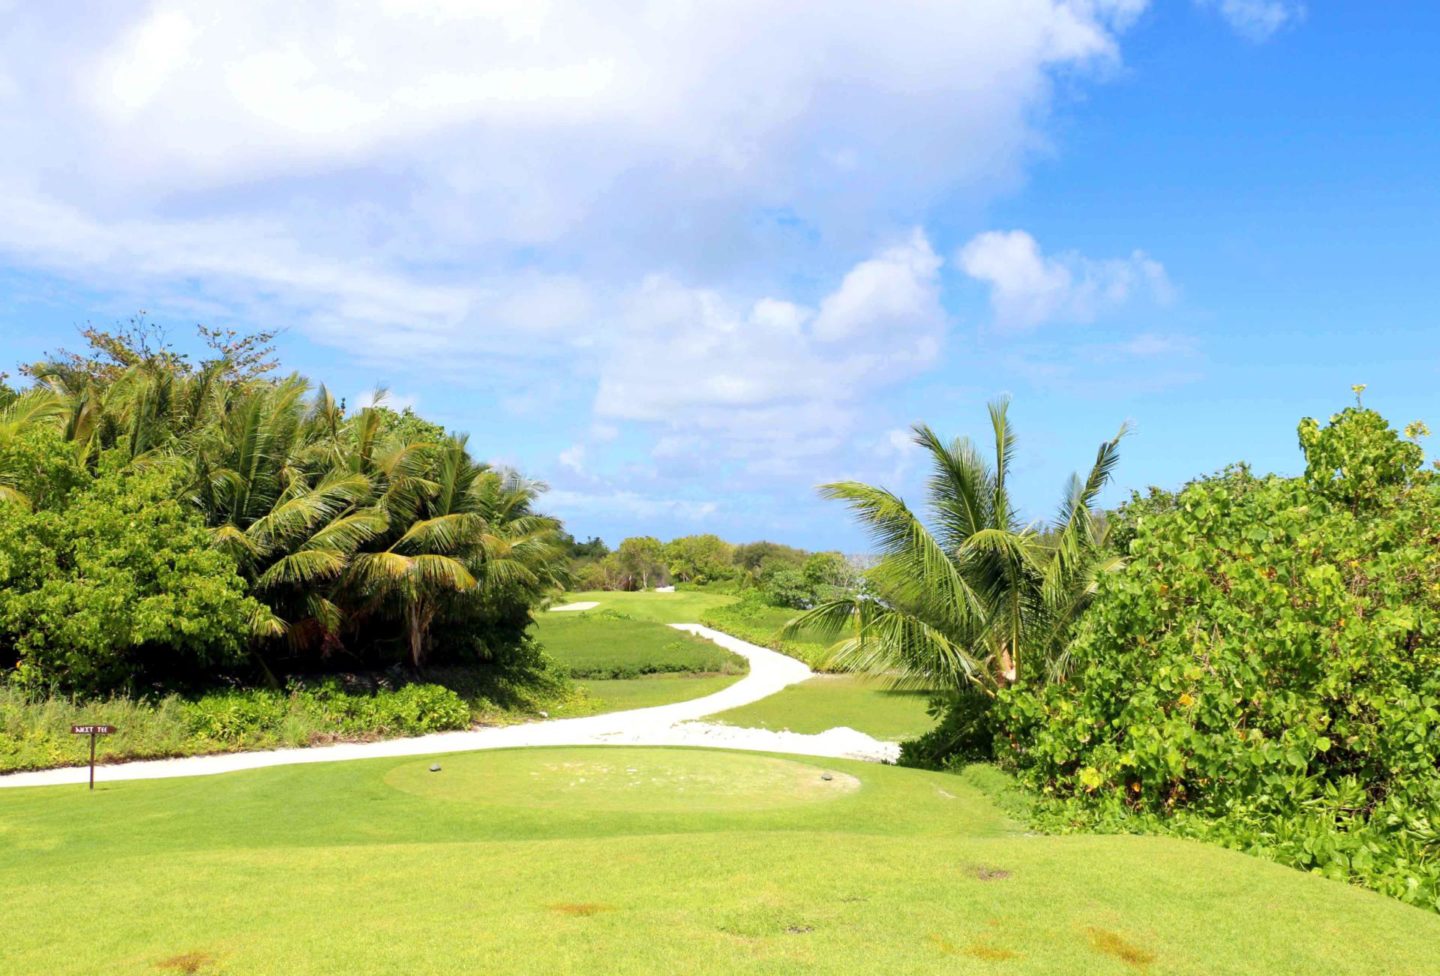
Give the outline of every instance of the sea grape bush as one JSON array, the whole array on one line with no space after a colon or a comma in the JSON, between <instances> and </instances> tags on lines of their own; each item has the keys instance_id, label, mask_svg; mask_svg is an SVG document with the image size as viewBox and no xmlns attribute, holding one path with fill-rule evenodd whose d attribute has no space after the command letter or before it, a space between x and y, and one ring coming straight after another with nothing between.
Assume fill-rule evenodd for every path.
<instances>
[{"instance_id":1,"label":"sea grape bush","mask_svg":"<svg viewBox=\"0 0 1440 976\"><path fill-rule=\"evenodd\" d=\"M1327 428L1307 419L1299 427L1308 466L1304 478L1254 477L1244 467L1134 501L1120 513L1117 537L1128 539L1127 568L1106 576L1072 646L1073 672L1068 681L1001 692L995 708L998 758L1052 801L1047 818L1059 826L1164 829L1202 836L1336 878L1352 879L1414 904L1440 909L1440 483L1421 468L1422 454L1374 412L1356 407L1335 415Z\"/></svg>"},{"instance_id":2,"label":"sea grape bush","mask_svg":"<svg viewBox=\"0 0 1440 976\"><path fill-rule=\"evenodd\" d=\"M233 665L243 657L250 621L262 608L248 593L232 558L210 544L210 535L199 515L175 498L180 473L175 465L157 461L147 466L123 467L103 461L102 476L67 487L65 507L33 510L15 503L0 504L0 672L10 668L10 681L42 692L55 685L87 693L134 686L158 675L189 676ZM23 459L50 465L58 434L35 434Z\"/></svg>"}]
</instances>

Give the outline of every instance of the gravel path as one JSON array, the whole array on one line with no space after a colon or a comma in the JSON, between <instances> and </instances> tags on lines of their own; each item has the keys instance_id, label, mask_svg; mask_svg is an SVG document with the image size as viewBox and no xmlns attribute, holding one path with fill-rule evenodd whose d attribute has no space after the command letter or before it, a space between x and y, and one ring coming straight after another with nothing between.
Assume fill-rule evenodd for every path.
<instances>
[{"instance_id":1,"label":"gravel path","mask_svg":"<svg viewBox=\"0 0 1440 976\"><path fill-rule=\"evenodd\" d=\"M712 695L672 704L588 717L545 721L376 742L135 762L98 767L97 782L207 775L280 765L538 746L609 745L698 746L892 762L898 755L898 746L843 727L812 735L742 728L698 722L701 718L755 702L814 675L801 661L697 624L671 625L708 639L750 661L750 673L743 679ZM86 766L0 775L0 787L76 784L87 782Z\"/></svg>"}]
</instances>

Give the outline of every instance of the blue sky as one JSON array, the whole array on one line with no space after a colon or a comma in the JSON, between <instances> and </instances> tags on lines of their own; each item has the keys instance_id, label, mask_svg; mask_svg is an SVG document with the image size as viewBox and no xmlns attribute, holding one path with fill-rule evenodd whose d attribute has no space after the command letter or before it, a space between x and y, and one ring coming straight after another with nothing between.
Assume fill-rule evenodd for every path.
<instances>
[{"instance_id":1,"label":"blue sky","mask_svg":"<svg viewBox=\"0 0 1440 976\"><path fill-rule=\"evenodd\" d=\"M840 510L815 498L816 483L855 476L916 495L923 474L903 432L918 420L949 434L984 434L985 401L1009 393L1022 441L1019 497L1036 518L1050 513L1063 483L1124 420L1135 423L1110 500L1149 484L1173 485L1242 458L1265 470L1297 471L1296 422L1343 408L1353 382L1394 422L1440 418L1434 263L1440 251L1440 75L1434 70L1440 11L1433 3L1302 3L1284 0L976 0L966 3L791 3L762 0L706 5L571 0L302 5L258 2L230 7L199 3L0 6L0 369L73 341L78 325L120 321L142 309L180 336L194 323L283 328L284 361L353 400L374 387L471 436L476 453L550 482L549 507L579 535L716 533L859 551L865 543Z\"/></svg>"}]
</instances>

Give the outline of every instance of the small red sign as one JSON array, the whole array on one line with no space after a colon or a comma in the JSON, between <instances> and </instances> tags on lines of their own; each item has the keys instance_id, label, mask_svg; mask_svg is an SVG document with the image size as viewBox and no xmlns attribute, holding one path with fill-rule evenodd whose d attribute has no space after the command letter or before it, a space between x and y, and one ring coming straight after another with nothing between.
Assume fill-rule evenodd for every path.
<instances>
[{"instance_id":1,"label":"small red sign","mask_svg":"<svg viewBox=\"0 0 1440 976\"><path fill-rule=\"evenodd\" d=\"M104 735L113 734L116 730L115 726L107 725L72 725L71 730L71 734L92 735Z\"/></svg>"}]
</instances>

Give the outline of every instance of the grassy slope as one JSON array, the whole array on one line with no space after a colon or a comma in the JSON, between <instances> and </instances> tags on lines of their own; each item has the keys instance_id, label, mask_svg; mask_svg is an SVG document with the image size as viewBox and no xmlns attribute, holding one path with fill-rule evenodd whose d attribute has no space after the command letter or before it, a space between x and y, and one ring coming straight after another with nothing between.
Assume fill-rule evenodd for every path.
<instances>
[{"instance_id":1,"label":"grassy slope","mask_svg":"<svg viewBox=\"0 0 1440 976\"><path fill-rule=\"evenodd\" d=\"M848 726L882 740L899 741L917 737L933 728L935 721L926 713L929 697L926 693L888 691L881 682L863 676L841 675L821 675L755 703L715 715L712 720L734 725L814 734L839 726Z\"/></svg>"},{"instance_id":2,"label":"grassy slope","mask_svg":"<svg viewBox=\"0 0 1440 976\"><path fill-rule=\"evenodd\" d=\"M963 973L1236 976L1434 973L1440 917L1344 885L1196 843L1153 837L1042 837L1020 834L963 778L840 761L825 764L696 750L510 750L442 757L443 773L427 773L430 760L409 758L281 768L215 777L105 785L93 795L72 787L0 792L0 890L7 896L2 974L272 974L669 973L744 974ZM861 786L846 793L847 773Z\"/></svg>"},{"instance_id":3,"label":"grassy slope","mask_svg":"<svg viewBox=\"0 0 1440 976\"><path fill-rule=\"evenodd\" d=\"M577 677L636 677L643 673L684 672L737 673L748 669L744 659L707 640L652 621L619 618L601 613L565 613L538 613L534 632L548 654Z\"/></svg>"},{"instance_id":4,"label":"grassy slope","mask_svg":"<svg viewBox=\"0 0 1440 976\"><path fill-rule=\"evenodd\" d=\"M550 709L551 717L573 717L684 701L714 693L741 679L747 667L743 659L701 638L679 632L659 621L672 619L676 622L693 621L697 602L683 598L705 594L580 593L567 597L565 602L600 601L602 605L594 610L536 614L535 632L551 657L579 674L602 675L650 670L689 672L647 674L642 677L587 677L574 680L582 696ZM612 609L633 619L617 619L606 614Z\"/></svg>"},{"instance_id":5,"label":"grassy slope","mask_svg":"<svg viewBox=\"0 0 1440 976\"><path fill-rule=\"evenodd\" d=\"M780 640L778 633L790 620L799 614L797 610L736 602L718 605L709 609L701 619L702 623L750 642L776 650L815 666L822 660L828 646L824 641L801 639Z\"/></svg>"}]
</instances>

